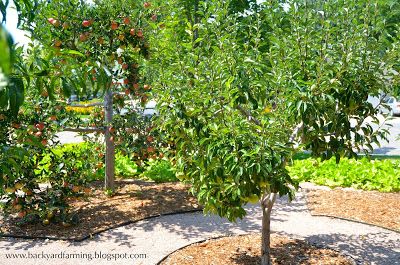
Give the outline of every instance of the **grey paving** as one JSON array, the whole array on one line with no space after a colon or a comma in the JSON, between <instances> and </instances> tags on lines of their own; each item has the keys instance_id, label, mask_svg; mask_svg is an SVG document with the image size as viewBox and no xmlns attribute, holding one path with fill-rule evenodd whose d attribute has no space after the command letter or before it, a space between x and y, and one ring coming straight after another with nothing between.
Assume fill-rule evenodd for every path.
<instances>
[{"instance_id":1,"label":"grey paving","mask_svg":"<svg viewBox=\"0 0 400 265\"><path fill-rule=\"evenodd\" d=\"M86 241L73 243L64 241L38 240L0 239L0 264L11 264L15 265L24 264L93 264L150 265L155 264L165 256L177 249L194 242L213 237L224 235L255 233L260 233L261 215L258 205L247 206L248 216L235 224L216 216L205 216L201 213L179 214L160 217L150 219L104 232ZM312 243L338 250L356 260L358 264L368 264L393 265L400 264L400 234L389 230L363 224L325 217L312 217L307 210L302 193L299 193L295 201L289 203L283 199L278 200L273 212L272 229L274 233L284 234L296 238L302 238ZM146 258L138 259L126 259L122 258L116 260L79 258L61 259L6 259L6 254L16 253L47 254L60 254L63 250L65 254L90 254L94 256L95 251L105 254L146 254Z\"/></svg>"}]
</instances>

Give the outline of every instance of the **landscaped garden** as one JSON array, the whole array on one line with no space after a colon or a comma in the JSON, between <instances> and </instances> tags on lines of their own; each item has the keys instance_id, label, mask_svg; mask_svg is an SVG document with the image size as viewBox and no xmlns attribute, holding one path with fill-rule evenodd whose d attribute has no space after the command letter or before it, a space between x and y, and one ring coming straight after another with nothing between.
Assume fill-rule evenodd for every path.
<instances>
[{"instance_id":1,"label":"landscaped garden","mask_svg":"<svg viewBox=\"0 0 400 265\"><path fill-rule=\"evenodd\" d=\"M189 215L198 211L223 217L232 222L245 218L252 204L259 203L261 233L209 239L176 251L159 264L353 264L353 258L325 245L320 245L286 234L271 234L271 216L278 197L294 200L302 195L310 215L331 217L380 227L400 233L400 157L372 157L373 146L388 139L390 131L380 126L378 117L383 100L376 107L366 100L370 96L379 97L398 93L399 45L397 28L400 5L396 3L356 1L263 1L138 1L13 1L19 13L19 27L29 32L33 43L18 48L4 27L0 27L0 235L7 238L68 240L82 242L107 231L155 217L176 214ZM85 141L75 144L61 144L59 133L67 131L79 133ZM146 111L149 102L156 102L156 110L149 116ZM7 19L8 6L1 2L1 18Z\"/></svg>"}]
</instances>

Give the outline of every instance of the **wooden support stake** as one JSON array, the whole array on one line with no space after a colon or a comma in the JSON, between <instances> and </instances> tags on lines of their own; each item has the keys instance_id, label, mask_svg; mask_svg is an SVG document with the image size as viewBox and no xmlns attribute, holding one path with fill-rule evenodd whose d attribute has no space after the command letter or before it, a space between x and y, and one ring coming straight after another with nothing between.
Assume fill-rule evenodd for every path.
<instances>
[{"instance_id":1,"label":"wooden support stake","mask_svg":"<svg viewBox=\"0 0 400 265\"><path fill-rule=\"evenodd\" d=\"M111 140L112 135L109 129L112 125L113 109L113 94L110 89L106 91L104 99L105 121L105 142L106 146L105 163L105 189L114 191L115 170L114 172L115 166L115 148L113 140Z\"/></svg>"}]
</instances>

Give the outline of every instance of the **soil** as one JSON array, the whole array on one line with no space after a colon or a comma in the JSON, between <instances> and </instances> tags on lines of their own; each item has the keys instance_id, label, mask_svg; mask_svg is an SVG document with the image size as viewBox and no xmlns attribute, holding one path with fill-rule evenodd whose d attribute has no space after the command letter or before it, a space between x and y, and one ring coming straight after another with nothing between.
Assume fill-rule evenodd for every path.
<instances>
[{"instance_id":1,"label":"soil","mask_svg":"<svg viewBox=\"0 0 400 265\"><path fill-rule=\"evenodd\" d=\"M41 223L18 226L17 223L20 219L10 217L0 221L0 228L2 236L7 236L37 238L49 238L80 241L105 230L141 220L148 217L168 214L178 212L187 212L201 209L195 198L188 193L189 187L180 183L167 183L157 184L153 182L147 182L135 180L126 180L116 182L115 196L107 197L101 187L102 183L93 183L93 193L85 200L76 201L72 203L72 207L79 219L78 224L67 227L62 226L60 223L56 224L52 223L45 225Z\"/></svg>"},{"instance_id":2,"label":"soil","mask_svg":"<svg viewBox=\"0 0 400 265\"><path fill-rule=\"evenodd\" d=\"M318 188L313 188L311 189L306 189L306 195L308 207L312 215L319 215L343 218L387 228L395 231L400 232L400 192L394 193L384 193L376 191L364 191L345 188L337 188L330 190Z\"/></svg>"},{"instance_id":3,"label":"soil","mask_svg":"<svg viewBox=\"0 0 400 265\"><path fill-rule=\"evenodd\" d=\"M260 264L261 246L261 235L256 235L234 236L208 240L204 242L191 245L177 251L168 256L160 265L217 265L221 264L228 265L256 265ZM271 260L274 265L282 264L289 265L293 264L322 265L347 265L354 264L353 261L332 250L328 249L318 248L298 239L290 239L286 237L273 234L271 237Z\"/></svg>"}]
</instances>

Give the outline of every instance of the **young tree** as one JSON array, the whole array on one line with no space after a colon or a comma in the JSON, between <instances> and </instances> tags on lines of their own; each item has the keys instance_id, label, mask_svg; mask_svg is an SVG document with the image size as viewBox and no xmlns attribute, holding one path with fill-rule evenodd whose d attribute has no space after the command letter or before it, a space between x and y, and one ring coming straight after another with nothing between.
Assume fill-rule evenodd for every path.
<instances>
[{"instance_id":1,"label":"young tree","mask_svg":"<svg viewBox=\"0 0 400 265\"><path fill-rule=\"evenodd\" d=\"M375 131L365 120L369 116L377 123L377 110L366 100L369 95L378 95L396 80L392 68L397 56L397 43L382 45L386 32L379 4L353 0L345 1L291 1L283 5L275 1L267 1L262 5L252 5L252 9L242 12L232 12L232 1L194 1L188 2L170 1L163 7L165 27L153 42L158 42L154 54L154 67L158 69L157 91L160 114L160 125L176 143L176 162L181 173L180 178L192 184L192 191L204 207L205 212L215 213L233 221L246 215L243 205L260 200L263 215L262 224L262 265L270 264L270 218L272 207L277 195L293 197L296 184L291 179L285 167L296 150L303 149L311 151L313 155L328 159L334 156L338 162L342 156L354 157L365 146L372 150L371 144L386 136L386 131Z\"/></svg>"}]
</instances>

